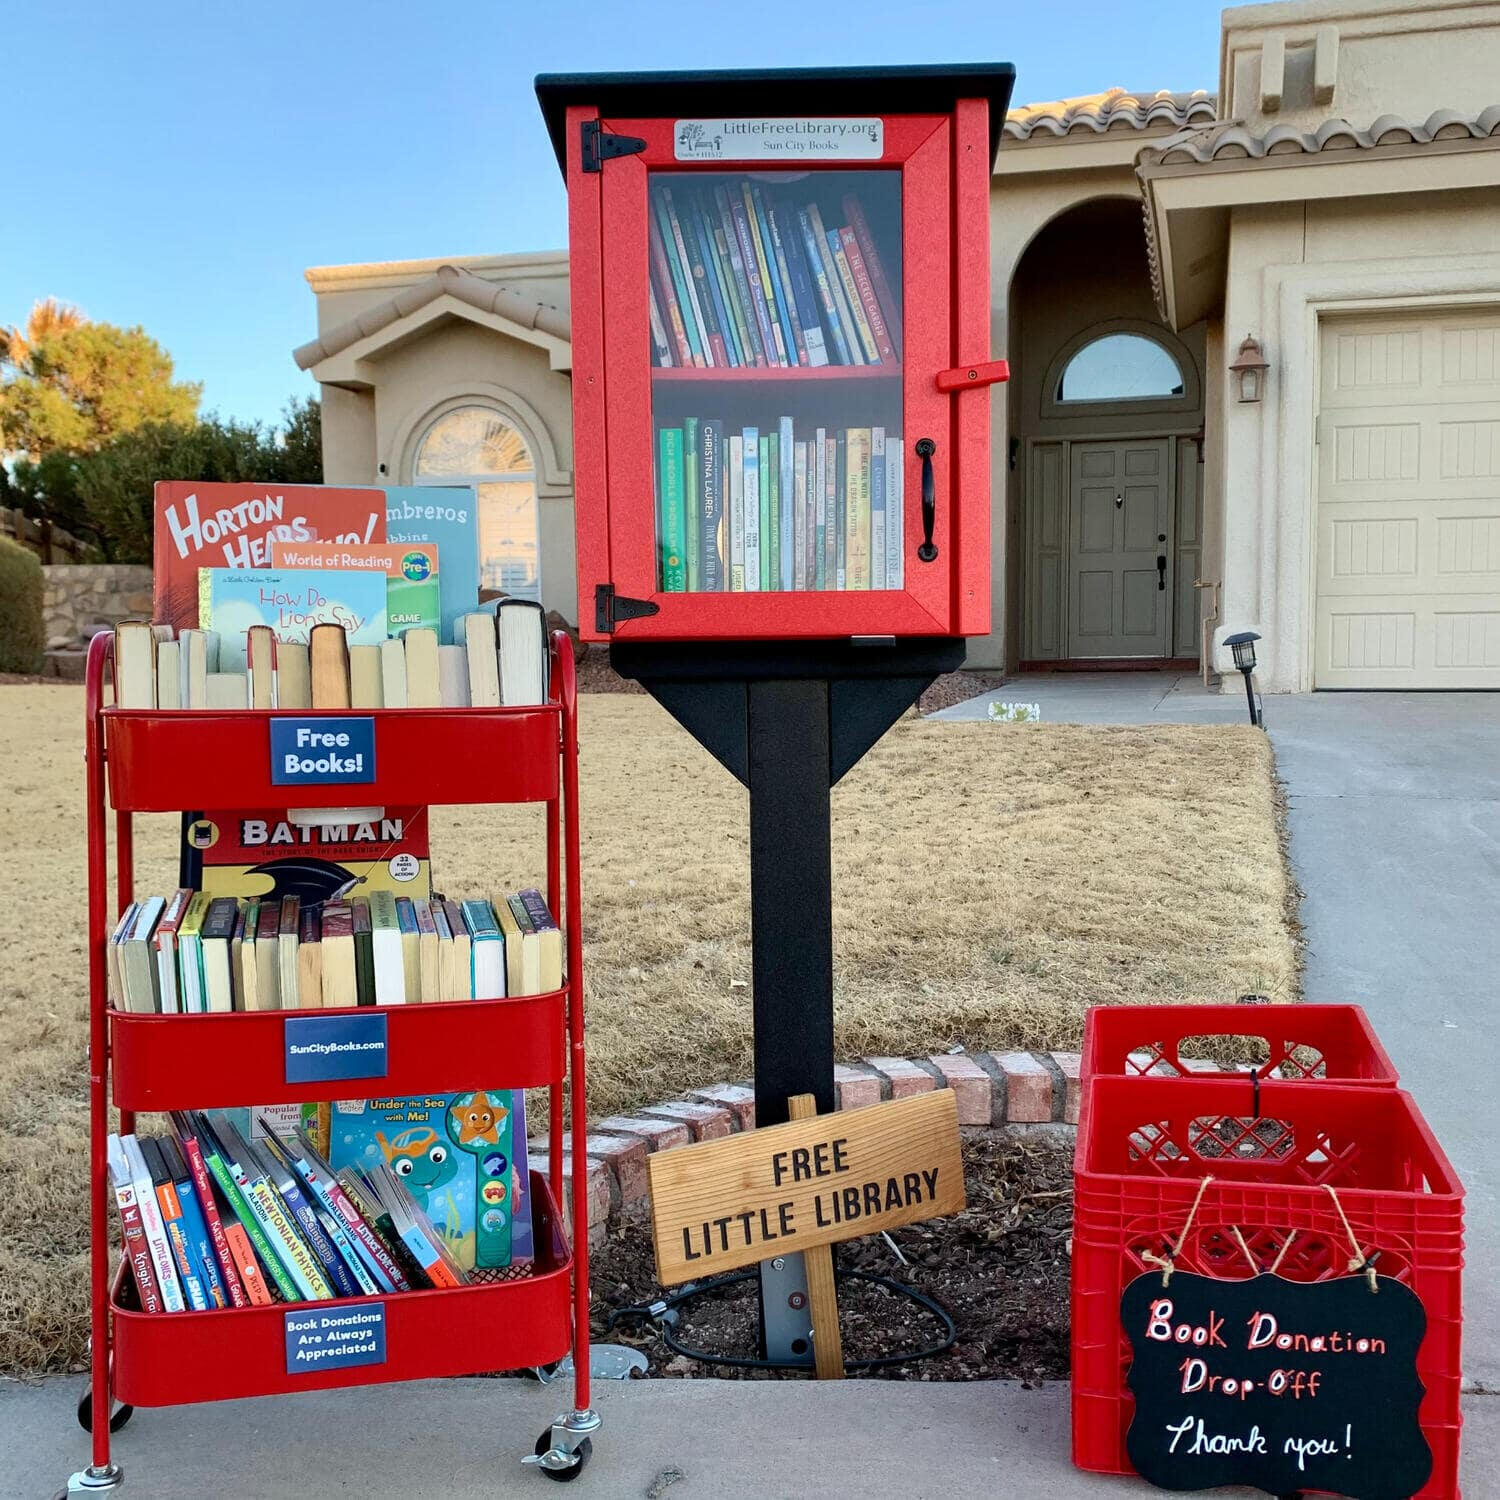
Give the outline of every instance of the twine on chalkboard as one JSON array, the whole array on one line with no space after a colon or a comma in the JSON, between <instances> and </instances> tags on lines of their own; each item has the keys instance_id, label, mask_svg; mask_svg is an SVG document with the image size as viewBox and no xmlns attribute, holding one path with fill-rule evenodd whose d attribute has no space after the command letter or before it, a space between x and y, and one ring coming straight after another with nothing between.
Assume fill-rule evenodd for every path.
<instances>
[{"instance_id":1,"label":"twine on chalkboard","mask_svg":"<svg viewBox=\"0 0 1500 1500\"><path fill-rule=\"evenodd\" d=\"M1375 1264L1380 1252L1376 1251L1367 1256L1362 1251L1334 1188L1331 1184L1323 1183L1323 1187L1327 1190L1337 1211L1354 1253L1348 1263L1348 1269L1351 1274L1365 1274L1372 1294L1378 1294L1378 1282Z\"/></svg>"},{"instance_id":2,"label":"twine on chalkboard","mask_svg":"<svg viewBox=\"0 0 1500 1500\"><path fill-rule=\"evenodd\" d=\"M1171 1277L1176 1269L1175 1259L1188 1239L1196 1216L1207 1188L1214 1179L1210 1174L1202 1179L1175 1249L1169 1241L1164 1241L1164 1254L1159 1256L1149 1251L1142 1252L1142 1260L1161 1269L1163 1287L1169 1287Z\"/></svg>"}]
</instances>

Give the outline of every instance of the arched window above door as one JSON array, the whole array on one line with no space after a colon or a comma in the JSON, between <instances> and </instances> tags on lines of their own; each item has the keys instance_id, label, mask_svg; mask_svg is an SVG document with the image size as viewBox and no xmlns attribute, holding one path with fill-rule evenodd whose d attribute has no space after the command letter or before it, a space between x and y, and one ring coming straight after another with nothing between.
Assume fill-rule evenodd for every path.
<instances>
[{"instance_id":1,"label":"arched window above door","mask_svg":"<svg viewBox=\"0 0 1500 1500\"><path fill-rule=\"evenodd\" d=\"M477 494L481 588L532 600L540 600L537 474L531 448L523 434L494 409L480 404L459 404L441 413L428 426L418 442L413 463L413 481L419 485L471 484Z\"/></svg>"},{"instance_id":2,"label":"arched window above door","mask_svg":"<svg viewBox=\"0 0 1500 1500\"><path fill-rule=\"evenodd\" d=\"M1183 374L1176 360L1161 344L1139 333L1113 332L1091 339L1075 351L1064 366L1053 397L1057 405L1180 398L1186 394Z\"/></svg>"}]
</instances>

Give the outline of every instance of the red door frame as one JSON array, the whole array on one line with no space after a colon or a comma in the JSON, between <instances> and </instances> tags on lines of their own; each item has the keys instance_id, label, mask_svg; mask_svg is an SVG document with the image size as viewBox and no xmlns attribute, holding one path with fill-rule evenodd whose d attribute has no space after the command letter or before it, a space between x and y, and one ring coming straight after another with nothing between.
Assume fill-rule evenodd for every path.
<instances>
[{"instance_id":1,"label":"red door frame","mask_svg":"<svg viewBox=\"0 0 1500 1500\"><path fill-rule=\"evenodd\" d=\"M960 633L955 608L970 570L972 522L965 526L953 486L960 473L973 474L976 455L955 458L955 409L978 401L981 391L949 395L938 390L936 376L954 365L954 116L885 116L884 153L879 161L798 163L798 171L893 167L902 173L903 395L905 586L899 590L670 594L657 589L648 295L648 176L651 171L775 171L775 163L725 160L695 165L674 159L672 119L609 119L602 130L646 140L645 152L608 161L600 175L599 226L589 241L600 252L597 284L603 302L602 335L606 417L593 432L577 434L580 450L603 439L603 474L594 454L589 466L608 494L607 580L624 596L653 601L660 612L616 624L614 638L711 639L846 637L856 635L940 636ZM920 463L912 448L922 435L934 438L937 564L924 566L915 556L921 529ZM958 290L969 316L975 305L972 255ZM597 528L587 552L594 565L602 562ZM987 295L981 330L964 339L988 341ZM969 230L977 228L972 207L963 217ZM957 614L974 618L972 597ZM983 261L989 261L985 223ZM793 382L797 371L776 372Z\"/></svg>"}]
</instances>

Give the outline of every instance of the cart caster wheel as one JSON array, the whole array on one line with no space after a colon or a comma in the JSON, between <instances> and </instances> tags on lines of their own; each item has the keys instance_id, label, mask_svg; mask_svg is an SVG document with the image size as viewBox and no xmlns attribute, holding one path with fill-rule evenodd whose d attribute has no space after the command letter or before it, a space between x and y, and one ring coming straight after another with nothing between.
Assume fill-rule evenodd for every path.
<instances>
[{"instance_id":1,"label":"cart caster wheel","mask_svg":"<svg viewBox=\"0 0 1500 1500\"><path fill-rule=\"evenodd\" d=\"M584 1437L574 1452L575 1463L567 1469L555 1470L542 1467L541 1472L548 1478L556 1482L564 1483L573 1481L581 1474L592 1452L591 1438ZM534 1450L535 1455L539 1457L548 1452L552 1446L552 1430L550 1425L537 1439Z\"/></svg>"},{"instance_id":2,"label":"cart caster wheel","mask_svg":"<svg viewBox=\"0 0 1500 1500\"><path fill-rule=\"evenodd\" d=\"M87 1389L79 1400L77 1406L77 1420L85 1432L93 1432L92 1391ZM121 1404L115 1410L110 1419L110 1432L118 1432L127 1424L134 1412L133 1405Z\"/></svg>"}]
</instances>

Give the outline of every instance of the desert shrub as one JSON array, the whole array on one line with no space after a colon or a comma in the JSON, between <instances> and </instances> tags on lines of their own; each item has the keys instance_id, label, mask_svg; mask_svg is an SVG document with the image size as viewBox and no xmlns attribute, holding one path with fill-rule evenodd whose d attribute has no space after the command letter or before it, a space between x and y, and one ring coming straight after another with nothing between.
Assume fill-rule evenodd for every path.
<instances>
[{"instance_id":1,"label":"desert shrub","mask_svg":"<svg viewBox=\"0 0 1500 1500\"><path fill-rule=\"evenodd\" d=\"M11 538L0 537L0 671L31 674L40 673L44 664L43 573L39 558Z\"/></svg>"}]
</instances>

